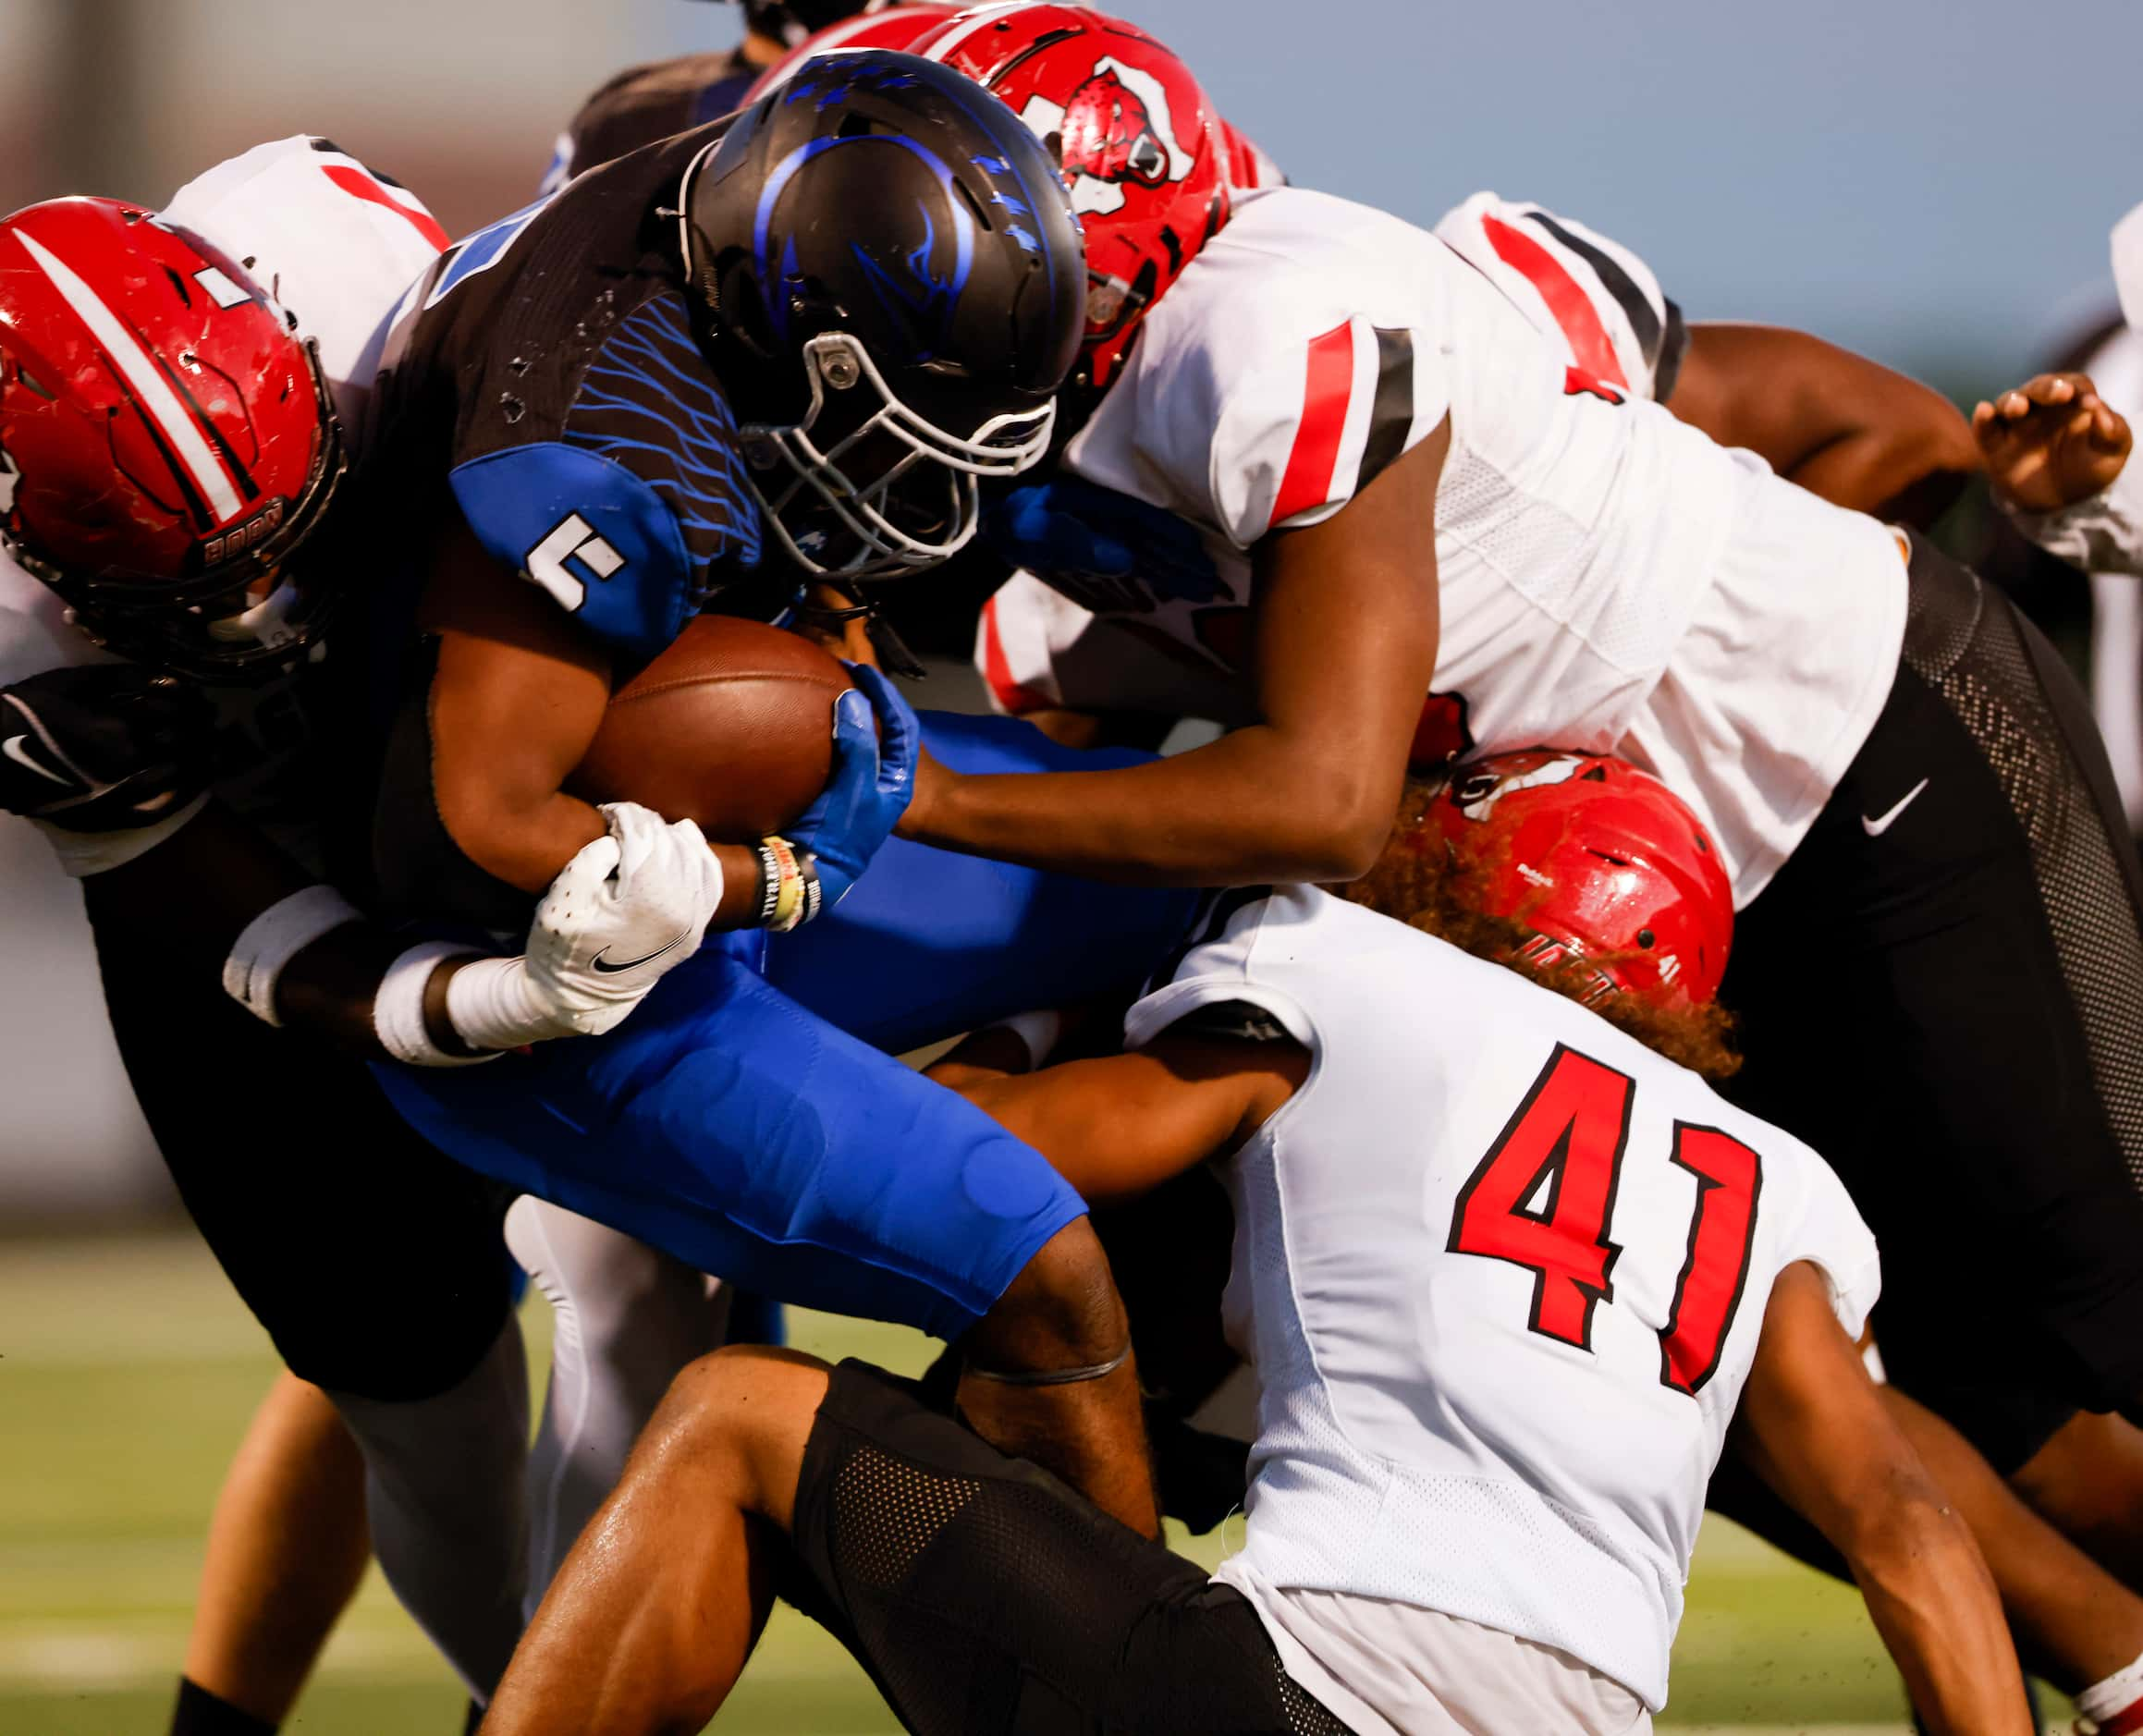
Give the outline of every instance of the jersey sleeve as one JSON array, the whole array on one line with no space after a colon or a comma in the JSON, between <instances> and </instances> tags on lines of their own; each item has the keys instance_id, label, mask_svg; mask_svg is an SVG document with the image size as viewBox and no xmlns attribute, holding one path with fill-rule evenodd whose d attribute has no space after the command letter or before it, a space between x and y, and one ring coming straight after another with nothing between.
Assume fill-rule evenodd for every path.
<instances>
[{"instance_id":1,"label":"jersey sleeve","mask_svg":"<svg viewBox=\"0 0 2143 1736\"><path fill-rule=\"evenodd\" d=\"M537 371L516 367L523 336L492 336L465 392L449 482L465 520L492 557L544 590L625 664L645 663L671 642L722 574L757 565L763 542L758 509L744 472L733 415L691 336L680 296L666 287L615 324L592 354L575 358L557 349Z\"/></svg>"},{"instance_id":2,"label":"jersey sleeve","mask_svg":"<svg viewBox=\"0 0 2143 1736\"><path fill-rule=\"evenodd\" d=\"M1256 975L1257 948L1268 923L1286 923L1303 916L1305 900L1320 896L1309 888L1253 886L1213 892L1201 902L1183 943L1157 968L1144 995L1125 1014L1125 1048L1140 1049L1182 1021L1228 1009L1231 1019L1241 1009L1267 1017L1282 1033L1307 1046L1314 1045L1315 1029L1307 1013L1293 996Z\"/></svg>"},{"instance_id":3,"label":"jersey sleeve","mask_svg":"<svg viewBox=\"0 0 2143 1736\"><path fill-rule=\"evenodd\" d=\"M325 140L303 135L263 144L216 166L178 190L158 220L199 235L236 260L295 320L301 334L317 344L322 372L352 444L361 443L386 335L405 291L435 263L448 237L418 196Z\"/></svg>"},{"instance_id":4,"label":"jersey sleeve","mask_svg":"<svg viewBox=\"0 0 2143 1736\"><path fill-rule=\"evenodd\" d=\"M1212 407L1203 444L1205 492L1216 520L1232 542L1246 550L1271 532L1305 527L1330 518L1389 466L1436 428L1449 409L1434 342L1410 325L1384 325L1335 307L1320 317L1237 350L1223 334L1216 334L1217 351L1204 360L1215 377L1156 412L1179 417L1202 399Z\"/></svg>"},{"instance_id":5,"label":"jersey sleeve","mask_svg":"<svg viewBox=\"0 0 2143 1736\"><path fill-rule=\"evenodd\" d=\"M1055 675L1058 655L1095 617L1026 572L1015 574L989 598L979 615L974 661L998 713L1016 716L1059 707L1065 703Z\"/></svg>"},{"instance_id":6,"label":"jersey sleeve","mask_svg":"<svg viewBox=\"0 0 2143 1736\"><path fill-rule=\"evenodd\" d=\"M1654 274L1636 254L1583 226L1529 203L1504 201L1493 192L1480 192L1448 213L1436 226L1435 234L1488 277L1543 331L1561 337L1574 367L1632 396L1668 400L1687 341L1680 310L1663 292Z\"/></svg>"},{"instance_id":7,"label":"jersey sleeve","mask_svg":"<svg viewBox=\"0 0 2143 1736\"><path fill-rule=\"evenodd\" d=\"M470 527L491 557L546 593L612 653L635 665L650 660L674 639L691 612L693 586L677 519L647 483L615 460L557 440L508 447L465 462L451 471L451 488Z\"/></svg>"},{"instance_id":8,"label":"jersey sleeve","mask_svg":"<svg viewBox=\"0 0 2143 1736\"><path fill-rule=\"evenodd\" d=\"M1835 1172L1814 1152L1777 1132L1766 1129L1765 1145L1780 1156L1792 1155L1790 1169L1782 1177L1776 1156L1767 1166L1765 1203L1781 1210L1775 1246L1776 1271L1798 1261L1808 1261L1824 1271L1838 1320L1851 1338L1860 1337L1880 1290L1880 1270L1876 1241Z\"/></svg>"}]
</instances>

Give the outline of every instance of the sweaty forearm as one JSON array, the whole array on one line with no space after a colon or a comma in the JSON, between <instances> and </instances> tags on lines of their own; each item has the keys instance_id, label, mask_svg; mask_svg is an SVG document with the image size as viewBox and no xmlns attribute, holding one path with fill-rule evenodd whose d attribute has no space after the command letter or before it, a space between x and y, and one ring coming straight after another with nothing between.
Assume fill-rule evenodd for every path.
<instances>
[{"instance_id":1,"label":"sweaty forearm","mask_svg":"<svg viewBox=\"0 0 2143 1736\"><path fill-rule=\"evenodd\" d=\"M1206 886L1347 880L1365 872L1387 837L1400 792L1396 778L1389 789L1375 788L1357 764L1332 764L1295 748L1279 730L1257 725L1189 752L1139 766L1093 773L945 776L912 807L902 833L937 847L1099 879L1145 885Z\"/></svg>"}]
</instances>

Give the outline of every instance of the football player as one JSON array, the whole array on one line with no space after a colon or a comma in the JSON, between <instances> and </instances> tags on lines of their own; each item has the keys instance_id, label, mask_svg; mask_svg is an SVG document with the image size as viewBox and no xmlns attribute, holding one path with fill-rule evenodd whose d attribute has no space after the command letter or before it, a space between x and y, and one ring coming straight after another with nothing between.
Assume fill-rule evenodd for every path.
<instances>
[{"instance_id":1,"label":"football player","mask_svg":"<svg viewBox=\"0 0 2143 1736\"><path fill-rule=\"evenodd\" d=\"M653 141L706 124L746 105L768 70L794 55L807 42L834 43L853 37L853 45L906 48L908 41L899 29L881 35L871 21L903 7L903 0L741 0L746 33L734 49L692 55L626 69L591 94L558 140L540 190L547 195L576 176ZM949 12L954 8L929 6L925 12Z\"/></svg>"},{"instance_id":2,"label":"football player","mask_svg":"<svg viewBox=\"0 0 2143 1736\"><path fill-rule=\"evenodd\" d=\"M1440 818L1458 827L1512 801L1549 848L1528 857L1555 909L1489 925L1433 866L1441 826L1401 830L1364 895L1386 915L1305 887L1225 892L1125 1020L1126 1055L1028 1071L1027 1041L988 1031L940 1068L978 1103L1036 1143L1096 1201L1132 1197L1212 1157L1222 1163L1237 1221L1227 1326L1263 1382L1245 1547L1212 1577L999 1454L878 1370L772 1352L720 1353L688 1371L538 1615L484 1727L501 1732L696 1729L734 1684L777 1586L844 1639L909 1729L935 1733L1069 1729L1445 1733L1464 1730L1644 1731L1667 1698L1668 1659L1707 1477L1739 1408L1740 1444L1847 1556L1880 1628L1937 1730L2017 1733L2031 1728L1997 1595L1969 1537L1889 1416L1854 1344L1878 1286L1875 1244L1833 1174L1800 1142L1733 1108L1631 1032L1716 1055L1715 1033L1687 1017L1716 984L1732 916L1728 880L1698 822L1655 781L1612 761L1543 752L1453 795ZM1435 935L1456 916L1501 961L1486 963Z\"/></svg>"},{"instance_id":3,"label":"football player","mask_svg":"<svg viewBox=\"0 0 2143 1736\"><path fill-rule=\"evenodd\" d=\"M576 176L649 143L729 115L762 95L768 80L801 59L844 47L906 49L920 31L958 8L889 0L804 0L799 5L777 0L746 0L747 35L732 52L690 55L628 69L606 82L587 99L558 140L541 189L547 195Z\"/></svg>"},{"instance_id":4,"label":"football player","mask_svg":"<svg viewBox=\"0 0 2143 1736\"><path fill-rule=\"evenodd\" d=\"M388 438L376 522L420 580L411 632L380 634L407 654L400 723L386 754L378 851L389 886L414 911L508 925L600 820L562 788L594 738L615 683L655 656L702 606L786 614L813 578L856 581L929 568L973 535L978 477L1018 474L1045 449L1083 311L1080 238L1052 163L1018 119L955 72L874 50L823 58L781 98L623 157L458 249L417 288L388 364ZM708 948L671 976L675 991L575 1064L557 1065L563 1045L524 1065L383 1073L397 1106L457 1158L764 1294L912 1322L967 1342L969 1409L986 1428L1048 1452L1136 1523L1153 1523L1120 1314L1080 1202L1038 1155L873 1047L925 1008L964 1027L952 953L1005 985L1012 964L945 931L970 917L942 874L920 893L940 932L887 934L888 972L839 968L818 1001L778 991L769 960L807 953L906 803L917 722L876 670L860 668L840 727L883 759L874 787L824 809L819 823L722 862L724 883L766 930ZM1182 907L1133 892L1072 935L1079 972L1146 952Z\"/></svg>"},{"instance_id":5,"label":"football player","mask_svg":"<svg viewBox=\"0 0 2143 1736\"><path fill-rule=\"evenodd\" d=\"M423 959L402 970L399 1007L376 990L407 945L369 925L327 885L318 813L325 758L313 739L325 629L335 603L319 531L366 435L370 389L389 313L444 238L418 199L324 141L300 137L257 148L188 184L161 213L98 199L51 201L0 223L0 807L33 818L82 886L120 1055L183 1198L213 1250L295 1373L271 1394L219 1512L176 1728L183 1732L252 1731L280 1720L362 1557L365 1499L349 1472L354 1434L379 1554L391 1583L479 1694L495 1681L517 1635L523 1523L517 1492L525 1400L492 1192L403 1130L356 1064L274 1026L279 1022L392 1054L445 985ZM487 1036L501 1045L604 1028L629 1010L664 966L608 978L589 960L704 920L697 831L620 809L603 840L562 875L523 957L487 963L520 1019ZM244 1078L247 1112L232 1119L203 1080ZM385 1254L390 1281L323 1285L321 1270L368 1271ZM291 1128L322 1130L298 1162Z\"/></svg>"},{"instance_id":6,"label":"football player","mask_svg":"<svg viewBox=\"0 0 2143 1736\"><path fill-rule=\"evenodd\" d=\"M2068 565L2092 574L2092 687L2094 703L2133 830L2143 832L2143 622L2135 579L2143 572L2143 482L2128 460L2132 446L2131 423L2143 408L2143 206L2115 226L2112 260L2123 313L2063 367L1976 407L1973 422L1997 498L2025 536Z\"/></svg>"},{"instance_id":7,"label":"football player","mask_svg":"<svg viewBox=\"0 0 2143 1736\"><path fill-rule=\"evenodd\" d=\"M1428 708L1426 756L1557 740L1620 752L1662 776L1704 814L1745 912L1729 1001L1745 1021L1749 1062L1728 1089L1826 1151L1882 1236L1892 1274L1884 1351L1897 1381L1958 1424L2004 1473L2020 1469L2078 1412L2129 1403L2143 1388L2143 1206L2128 1173L2143 1157L2143 1079L2127 1064L2143 1027L2143 894L2088 711L2056 657L2002 600L1923 543L1792 484L1774 467L1866 506L1978 463L1960 418L1934 443L1805 443L1762 391L1706 388L1701 429L1631 388L1610 327L1571 282L1586 237L1553 219L1482 228L1511 271L1500 279L1447 240L1329 196L1280 187L1225 203L1205 99L1186 71L1048 6L974 12L920 46L975 73L1034 123L1071 137L1088 86L1142 66L1147 97L1134 119L1065 151L1097 279L1084 371L1100 396L1048 474L1006 492L995 540L1023 566L1150 647L1202 692L1231 692L1237 727L1211 746L1107 776L974 779L920 764L905 836L1064 871L1176 884L1352 878L1373 860ZM1144 265L1133 228L1112 265L1108 212L1172 217ZM1721 361L1794 340L1727 333ZM1696 330L1673 397L1699 376L1711 333ZM1988 1276L1960 1298L1953 1275L1965 1250Z\"/></svg>"}]
</instances>

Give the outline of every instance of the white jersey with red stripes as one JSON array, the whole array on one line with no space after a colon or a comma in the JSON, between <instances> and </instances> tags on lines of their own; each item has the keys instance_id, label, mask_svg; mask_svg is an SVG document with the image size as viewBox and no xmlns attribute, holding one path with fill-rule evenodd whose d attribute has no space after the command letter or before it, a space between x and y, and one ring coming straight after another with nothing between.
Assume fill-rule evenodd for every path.
<instances>
[{"instance_id":1,"label":"white jersey with red stripes","mask_svg":"<svg viewBox=\"0 0 2143 1736\"><path fill-rule=\"evenodd\" d=\"M1876 1244L1833 1172L1799 1141L1729 1106L1696 1076L1525 976L1313 888L1218 893L1169 979L1128 1013L1126 1041L1134 1048L1200 1011L1247 1003L1312 1051L1308 1082L1223 1168L1235 1205L1234 1257L1223 1314L1231 1343L1255 1363L1261 1388L1244 1547L1218 1571L1260 1606L1286 1655L1287 1629L1268 1612L1293 1587L1439 1610L1567 1652L1659 1708L1708 1481L1753 1360L1773 1280L1797 1260L1824 1270L1844 1330L1856 1337L1880 1288ZM1317 1693L1320 1671L1290 1671Z\"/></svg>"},{"instance_id":2,"label":"white jersey with red stripes","mask_svg":"<svg viewBox=\"0 0 2143 1736\"><path fill-rule=\"evenodd\" d=\"M1106 665L1106 642L1133 637L1188 672L1186 682L1224 723L1251 715L1242 682L1254 546L1267 534L1321 522L1449 415L1451 445L1436 500L1440 612L1435 752L1556 744L1630 754L1675 783L1711 825L1745 904L1798 841L1880 712L1902 644L1905 578L1893 539L1872 520L1831 508L1776 478L1755 455L1723 449L1646 398L1666 361L1670 309L1641 265L1575 226L1483 195L1459 211L1491 259L1381 213L1312 191L1284 188L1251 194L1151 312L1124 373L1063 454L1062 471L1109 492L1108 538L1166 565L1163 576L999 537L1032 577L1001 593L983 623L982 663L1002 694L1033 704L1145 705L1148 695L1077 690L1061 678L1079 646ZM1096 619L1035 618L1033 579L1044 581ZM1198 551L1138 515L1155 510L1196 530ZM1602 264L1617 266L1637 293L1626 306L1609 286ZM1659 320L1657 349L1643 328L1640 303ZM1512 274L1535 287L1522 301Z\"/></svg>"},{"instance_id":3,"label":"white jersey with red stripes","mask_svg":"<svg viewBox=\"0 0 2143 1736\"><path fill-rule=\"evenodd\" d=\"M323 140L300 136L261 145L206 172L176 192L157 220L198 235L235 260L289 313L300 336L317 343L320 364L353 457L360 450L381 348L397 304L446 244L446 234L417 197ZM231 774L219 791L242 812L262 813L275 804L269 791L301 744L296 708L272 684L218 694ZM60 599L0 553L0 685L55 667L110 660L67 622ZM178 827L168 820L144 830L84 834L44 828L69 874L86 876L132 861Z\"/></svg>"},{"instance_id":4,"label":"white jersey with red stripes","mask_svg":"<svg viewBox=\"0 0 2143 1736\"><path fill-rule=\"evenodd\" d=\"M1682 314L1643 260L1614 241L1536 204L1512 202L1484 190L1445 214L1433 233L1491 279L1541 336L1561 347L1573 367L1628 396L1667 402L1688 338Z\"/></svg>"}]
</instances>

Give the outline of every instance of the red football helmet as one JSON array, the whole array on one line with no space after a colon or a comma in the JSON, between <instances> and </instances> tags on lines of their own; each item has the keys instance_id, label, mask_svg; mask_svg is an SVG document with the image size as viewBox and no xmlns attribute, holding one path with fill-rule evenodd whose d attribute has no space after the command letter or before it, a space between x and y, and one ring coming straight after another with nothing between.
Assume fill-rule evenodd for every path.
<instances>
[{"instance_id":1,"label":"red football helmet","mask_svg":"<svg viewBox=\"0 0 2143 1736\"><path fill-rule=\"evenodd\" d=\"M1731 947L1733 911L1731 884L1713 843L1694 813L1659 779L1617 758L1537 748L1456 764L1407 842L1417 850L1447 848L1461 871L1461 901L1488 914L1514 920L1538 936L1521 955L1541 968L1573 958L1597 961L1598 998L1618 991L1668 1009L1708 1005L1716 996Z\"/></svg>"},{"instance_id":2,"label":"red football helmet","mask_svg":"<svg viewBox=\"0 0 2143 1736\"><path fill-rule=\"evenodd\" d=\"M345 467L340 436L312 348L294 336L292 320L230 259L197 236L163 226L149 211L119 202L75 197L31 206L0 222L0 536L19 562L66 599L92 636L145 662L210 678L288 664L318 629L319 604L279 578L282 563L319 520Z\"/></svg>"},{"instance_id":3,"label":"red football helmet","mask_svg":"<svg viewBox=\"0 0 2143 1736\"><path fill-rule=\"evenodd\" d=\"M768 92L785 84L802 63L836 52L875 48L912 53L919 40L955 15L959 8L949 5L919 4L884 5L881 0L855 16L827 26L801 42L758 76L737 104L740 110L748 108Z\"/></svg>"},{"instance_id":4,"label":"red football helmet","mask_svg":"<svg viewBox=\"0 0 2143 1736\"><path fill-rule=\"evenodd\" d=\"M964 71L1007 102L1039 137L1057 141L1065 180L1085 233L1089 291L1087 332L1080 371L1095 387L1106 386L1127 351L1141 318L1228 219L1231 209L1228 151L1216 110L1194 77L1173 54L1138 28L1085 6L1022 3L971 7L914 45L914 52Z\"/></svg>"}]
</instances>

